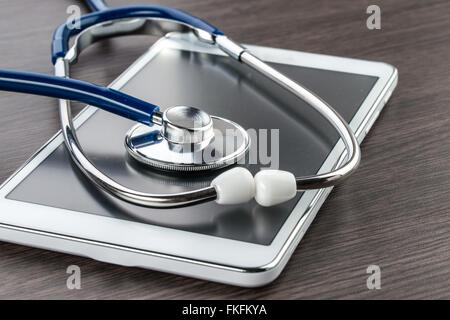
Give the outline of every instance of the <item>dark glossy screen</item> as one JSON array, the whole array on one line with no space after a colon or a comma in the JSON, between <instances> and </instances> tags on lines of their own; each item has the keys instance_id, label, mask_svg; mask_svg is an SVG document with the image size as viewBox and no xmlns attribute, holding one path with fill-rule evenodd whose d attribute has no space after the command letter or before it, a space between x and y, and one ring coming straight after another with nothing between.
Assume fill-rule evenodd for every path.
<instances>
[{"instance_id":1,"label":"dark glossy screen","mask_svg":"<svg viewBox=\"0 0 450 320\"><path fill-rule=\"evenodd\" d=\"M326 122L306 105L256 73L226 57L165 49L121 89L126 92L165 108L176 105L189 105L201 108L213 115L217 115L236 121L245 128L266 129L273 129L279 129L279 168L299 175L316 173L339 137ZM50 206L162 226L226 238L267 245L271 242L299 199L301 195L286 203L270 208L259 207L254 201L241 206L221 206L211 202L185 208L169 209L151 209L131 205L104 193L91 184L71 162L64 146L61 145L9 194L8 198ZM146 168L129 158L124 147L124 134L134 123L103 111L98 111L81 126L78 132L81 144L92 162L116 181L139 190L154 193L173 193L205 186L220 172L189 174L167 174ZM367 76L277 64L276 68L308 87L337 109L347 121L351 120L378 78ZM259 171L260 165L250 165L249 169L253 172Z\"/></svg>"}]
</instances>

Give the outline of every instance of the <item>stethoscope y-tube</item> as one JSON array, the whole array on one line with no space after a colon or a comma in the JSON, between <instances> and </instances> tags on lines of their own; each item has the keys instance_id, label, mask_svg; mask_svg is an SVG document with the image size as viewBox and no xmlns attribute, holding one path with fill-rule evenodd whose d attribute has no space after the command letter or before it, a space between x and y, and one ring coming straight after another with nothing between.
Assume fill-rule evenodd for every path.
<instances>
[{"instance_id":1,"label":"stethoscope y-tube","mask_svg":"<svg viewBox=\"0 0 450 320\"><path fill-rule=\"evenodd\" d=\"M360 150L356 138L347 124L337 112L321 99L294 81L283 75L253 55L248 50L226 37L218 29L203 21L179 10L162 7L128 7L116 9L107 9L103 1L86 1L91 8L99 11L80 17L80 29L71 29L64 23L55 32L52 47L52 60L55 66L55 77L19 72L0 70L0 89L4 90L44 95L59 98L59 106L62 131L66 145L73 160L84 174L93 182L114 196L137 205L162 208L189 205L213 199L220 204L236 204L246 202L253 198L262 206L271 206L288 200L294 197L298 190L315 189L332 186L341 181L356 169L360 160ZM235 60L248 66L259 72L299 98L305 101L323 116L339 133L346 148L346 162L338 168L328 173L302 177L296 177L291 173L279 170L262 170L253 177L249 171L241 167L229 169L214 179L209 187L186 192L171 194L154 194L138 191L122 185L105 175L93 165L85 155L78 141L70 113L70 100L80 101L106 110L147 125L154 123L161 124L162 114L156 106L111 89L103 88L80 81L69 79L69 66L76 61L80 52L90 44L98 40L116 35L139 34L163 35L172 31L193 32L200 41L215 45ZM73 47L69 49L69 39L77 34Z\"/></svg>"}]
</instances>

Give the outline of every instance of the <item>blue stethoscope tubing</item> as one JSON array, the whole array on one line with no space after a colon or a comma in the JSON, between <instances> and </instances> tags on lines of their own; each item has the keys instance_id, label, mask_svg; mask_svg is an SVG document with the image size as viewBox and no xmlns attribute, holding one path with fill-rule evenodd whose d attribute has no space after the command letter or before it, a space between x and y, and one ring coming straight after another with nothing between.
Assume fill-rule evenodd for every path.
<instances>
[{"instance_id":1,"label":"blue stethoscope tubing","mask_svg":"<svg viewBox=\"0 0 450 320\"><path fill-rule=\"evenodd\" d=\"M55 76L7 70L0 70L0 90L28 93L59 98L59 102L63 137L72 159L78 166L94 183L113 195L131 203L148 207L167 208L194 204L215 199L219 204L238 204L247 202L253 198L261 205L270 206L292 199L298 191L323 188L335 185L351 174L358 166L360 159L360 150L358 142L350 127L338 113L318 96L282 74L250 53L247 49L229 39L218 29L202 20L176 9L152 6L143 6L108 9L103 0L87 0L87 5L96 12L82 16L79 21L80 28L71 28L66 24L61 25L55 32L52 44L52 61L55 66ZM174 22L179 25L183 25L196 34L198 39L215 45L232 58L256 70L314 108L318 112L338 131L346 148L346 162L329 172L307 176L295 177L292 173L280 170L262 170L254 176L245 168L237 167L227 170L214 179L209 187L171 194L154 194L131 189L115 181L104 174L87 158L78 142L70 114L70 101L74 100L91 105L147 125L154 123L161 124L164 117L157 106L112 89L69 78L69 65L75 56L68 50L70 38L97 26L107 25L139 18Z\"/></svg>"},{"instance_id":2,"label":"blue stethoscope tubing","mask_svg":"<svg viewBox=\"0 0 450 320\"><path fill-rule=\"evenodd\" d=\"M88 5L92 12L93 11L98 11L107 10L108 8L104 1L102 0L85 0L86 4Z\"/></svg>"},{"instance_id":3,"label":"blue stethoscope tubing","mask_svg":"<svg viewBox=\"0 0 450 320\"><path fill-rule=\"evenodd\" d=\"M81 102L100 108L131 120L148 125L152 124L152 117L155 112L159 111L159 107L113 89L103 87L86 82L73 79L26 72L4 70L0 69L0 90L38 95Z\"/></svg>"}]
</instances>

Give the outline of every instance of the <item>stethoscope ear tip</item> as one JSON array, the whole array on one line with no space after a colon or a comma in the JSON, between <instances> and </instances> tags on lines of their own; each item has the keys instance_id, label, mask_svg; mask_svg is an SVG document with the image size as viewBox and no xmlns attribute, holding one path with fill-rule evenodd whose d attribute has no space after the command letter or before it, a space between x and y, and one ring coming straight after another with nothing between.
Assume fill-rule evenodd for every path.
<instances>
[{"instance_id":1,"label":"stethoscope ear tip","mask_svg":"<svg viewBox=\"0 0 450 320\"><path fill-rule=\"evenodd\" d=\"M216 202L220 204L228 205L245 203L253 199L256 193L255 182L252 174L248 169L241 167L236 167L226 171L218 176L211 182L211 186L215 188L217 195Z\"/></svg>"},{"instance_id":2,"label":"stethoscope ear tip","mask_svg":"<svg viewBox=\"0 0 450 320\"><path fill-rule=\"evenodd\" d=\"M246 203L254 198L260 206L268 207L283 203L295 197L297 193L296 180L295 176L290 172L279 170L261 170L253 177L250 171L242 167L237 167L228 170L217 177L212 181L211 186L215 188L217 195L216 202L225 205Z\"/></svg>"}]
</instances>

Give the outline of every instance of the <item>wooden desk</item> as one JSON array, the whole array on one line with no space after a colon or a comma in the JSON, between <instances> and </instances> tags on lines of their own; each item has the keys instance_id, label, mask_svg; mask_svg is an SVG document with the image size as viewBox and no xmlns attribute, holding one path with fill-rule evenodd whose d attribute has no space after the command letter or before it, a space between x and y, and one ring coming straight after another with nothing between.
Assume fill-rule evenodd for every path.
<instances>
[{"instance_id":1,"label":"wooden desk","mask_svg":"<svg viewBox=\"0 0 450 320\"><path fill-rule=\"evenodd\" d=\"M450 298L450 2L446 0L421 1L417 0L375 1L381 8L381 30L367 30L366 25L366 9L370 1L333 0L273 1L166 0L162 1L132 0L137 4L158 4L180 8L215 24L239 42L386 62L398 67L400 76L397 90L362 145L363 161L358 171L343 185L334 190L279 278L268 286L257 289L244 289L135 268L127 268L98 262L88 259L0 242L0 298L224 298L228 299L241 298L365 298ZM80 1L69 0L13 1L0 0L0 68L52 73L49 55L51 36L55 27L67 19L66 7L77 3L86 11ZM57 106L54 99L0 92L0 182L4 180L59 129ZM74 77L104 85L109 83L147 48L149 43L141 37L108 40L88 50L73 72ZM80 265L82 272L82 290L66 289L66 268L71 264ZM366 268L372 264L381 266L381 290L368 290L366 286ZM126 1L111 1L110 6L126 5Z\"/></svg>"}]
</instances>

